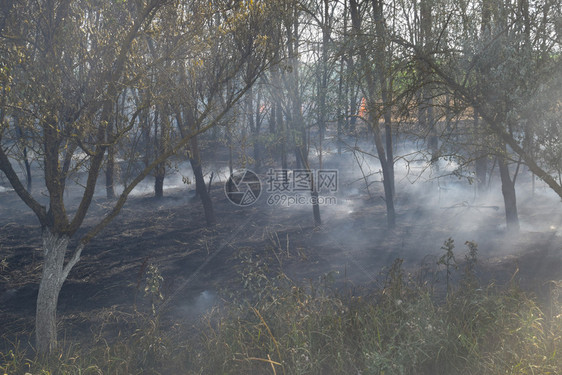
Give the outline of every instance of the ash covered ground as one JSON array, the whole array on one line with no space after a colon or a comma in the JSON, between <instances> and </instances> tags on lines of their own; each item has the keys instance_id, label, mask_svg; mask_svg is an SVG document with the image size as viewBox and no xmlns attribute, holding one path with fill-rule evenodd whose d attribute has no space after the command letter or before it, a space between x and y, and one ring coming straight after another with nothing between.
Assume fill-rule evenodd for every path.
<instances>
[{"instance_id":1,"label":"ash covered ground","mask_svg":"<svg viewBox=\"0 0 562 375\"><path fill-rule=\"evenodd\" d=\"M336 287L358 290L384 282L384 271L399 257L413 277L423 278L423 274L440 275L437 260L442 253L441 247L448 238L455 239L457 259L461 262L466 251L465 240L478 243L479 257L478 275L483 282L494 281L500 284L515 282L540 297L546 293L549 281L562 279L562 213L560 200L539 182L532 184L530 173L522 171L517 184L518 202L521 230L518 234L506 233L503 204L498 176L492 176L487 194L476 194L474 186L455 176L437 178L456 168L453 162L441 162L433 171L423 159L396 162L396 188L397 226L395 230L387 230L381 178L377 161L367 155L347 149L341 156L334 152L324 154L322 168L338 170L338 191L323 194L335 198L320 207L323 223L320 227L313 226L312 209L309 204L272 204L267 198L267 168L259 174L263 187L261 196L255 204L245 207L233 205L225 194L226 169L224 161L214 161L206 171L215 175L211 191L218 222L215 228L206 228L201 204L194 196L193 186L180 182L190 173L186 163L178 163L177 170L167 177L164 199L156 199L151 196L151 178L147 179L132 195L118 218L87 246L80 261L70 274L60 293L58 312L67 336L79 339L106 321L108 314L148 308L143 286L148 265L157 265L163 277L162 290L165 300L162 312L167 321L190 323L214 306L228 299L229 294L243 289L240 272L246 259L258 259L274 273L282 272L295 281L315 280L329 274ZM0 182L0 327L6 338L32 331L41 265L41 231L33 214L8 187L5 181ZM94 225L113 203L105 199L101 182L82 232ZM78 204L80 186L69 186L67 202ZM39 197L45 195L45 188L35 185L33 195Z\"/></svg>"}]
</instances>

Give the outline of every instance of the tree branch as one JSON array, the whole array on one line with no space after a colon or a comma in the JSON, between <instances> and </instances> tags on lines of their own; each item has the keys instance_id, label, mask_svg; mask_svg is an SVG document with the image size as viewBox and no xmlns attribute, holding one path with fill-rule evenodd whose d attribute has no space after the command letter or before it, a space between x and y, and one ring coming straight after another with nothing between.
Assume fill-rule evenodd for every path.
<instances>
[{"instance_id":1,"label":"tree branch","mask_svg":"<svg viewBox=\"0 0 562 375\"><path fill-rule=\"evenodd\" d=\"M174 147L170 148L167 152L162 154L145 168L124 190L119 197L114 207L103 219L80 239L80 243L86 245L114 219L120 212L127 200L130 193L155 167L163 162L171 156L177 153L181 148L186 146L193 137L202 133L215 126L226 114L232 107L248 90L253 84L257 78L257 75L253 80L249 82L215 118L205 126L200 127L201 123L207 117L211 110L208 106L199 117L192 129L198 129L198 130L182 138Z\"/></svg>"},{"instance_id":2,"label":"tree branch","mask_svg":"<svg viewBox=\"0 0 562 375\"><path fill-rule=\"evenodd\" d=\"M28 207L31 208L38 218L41 225L46 227L47 223L47 213L46 208L37 202L27 190L21 182L13 168L9 160L2 147L0 147L0 168L4 173L17 194Z\"/></svg>"}]
</instances>

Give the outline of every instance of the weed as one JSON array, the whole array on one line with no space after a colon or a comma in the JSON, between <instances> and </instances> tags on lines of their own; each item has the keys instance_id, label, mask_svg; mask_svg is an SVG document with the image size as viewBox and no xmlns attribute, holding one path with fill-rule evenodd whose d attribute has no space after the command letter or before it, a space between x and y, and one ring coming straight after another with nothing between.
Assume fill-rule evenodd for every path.
<instances>
[{"instance_id":1,"label":"weed","mask_svg":"<svg viewBox=\"0 0 562 375\"><path fill-rule=\"evenodd\" d=\"M444 245L440 248L446 252L439 258L437 265L444 265L446 272L446 285L447 297L451 292L451 279L452 271L458 268L453 251L455 246L454 245L454 241L452 238L448 238L444 243Z\"/></svg>"}]
</instances>

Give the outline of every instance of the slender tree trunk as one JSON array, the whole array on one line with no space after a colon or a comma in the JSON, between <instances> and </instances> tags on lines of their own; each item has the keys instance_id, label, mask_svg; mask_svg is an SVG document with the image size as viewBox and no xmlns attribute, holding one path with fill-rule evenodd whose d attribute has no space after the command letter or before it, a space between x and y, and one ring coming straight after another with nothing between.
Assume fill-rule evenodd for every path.
<instances>
[{"instance_id":1,"label":"slender tree trunk","mask_svg":"<svg viewBox=\"0 0 562 375\"><path fill-rule=\"evenodd\" d=\"M216 222L212 201L209 192L205 183L202 168L200 155L197 138L195 135L190 142L190 163L194 173L196 185L196 194L200 197L203 207L207 226L214 226Z\"/></svg>"},{"instance_id":2,"label":"slender tree trunk","mask_svg":"<svg viewBox=\"0 0 562 375\"><path fill-rule=\"evenodd\" d=\"M43 229L43 245L44 261L42 275L37 299L36 312L36 348L38 352L43 354L52 352L57 346L57 314L56 314L58 299L61 288L66 278L64 274L64 260L70 237L53 234L47 229Z\"/></svg>"},{"instance_id":3,"label":"slender tree trunk","mask_svg":"<svg viewBox=\"0 0 562 375\"><path fill-rule=\"evenodd\" d=\"M259 130L258 128L254 134L253 154L254 160L254 164L255 172L258 173L261 171L262 167L261 155L260 148L261 150L259 139Z\"/></svg>"},{"instance_id":4,"label":"slender tree trunk","mask_svg":"<svg viewBox=\"0 0 562 375\"><path fill-rule=\"evenodd\" d=\"M163 185L164 187L165 172L165 168L163 165L159 165L155 170L155 179L154 190L155 198L159 198L157 199L163 198L164 194L164 190Z\"/></svg>"},{"instance_id":5,"label":"slender tree trunk","mask_svg":"<svg viewBox=\"0 0 562 375\"><path fill-rule=\"evenodd\" d=\"M282 99L278 89L271 90L274 102L272 108L270 129L274 131L278 143L275 145L276 152L275 156L280 158L282 169L287 171L288 165L288 150L287 152L288 144L288 131L283 111ZM280 69L274 66L271 70L271 80L274 88L278 88L282 87L282 80Z\"/></svg>"},{"instance_id":6,"label":"slender tree trunk","mask_svg":"<svg viewBox=\"0 0 562 375\"><path fill-rule=\"evenodd\" d=\"M164 118L159 119L160 115L158 110L155 111L154 130L154 142L155 158L158 158L163 151L164 135ZM155 169L155 173L154 192L155 198L159 199L163 197L164 187L163 189L166 170L164 163L160 163ZM160 136L158 131L160 125Z\"/></svg>"},{"instance_id":7,"label":"slender tree trunk","mask_svg":"<svg viewBox=\"0 0 562 375\"><path fill-rule=\"evenodd\" d=\"M311 177L311 183L312 187L311 194L314 221L316 226L321 225L320 206L319 208L318 193L312 171L309 165L309 136L305 124L302 111L302 99L300 91L300 69L298 55L299 57L299 33L298 12L296 10L293 25L287 25L287 36L292 41L287 44L288 50L288 58L292 65L292 73L288 81L289 83L292 106L291 120L290 121L295 137L299 136L301 139L295 139L295 153L297 164L297 169L304 168Z\"/></svg>"},{"instance_id":8,"label":"slender tree trunk","mask_svg":"<svg viewBox=\"0 0 562 375\"><path fill-rule=\"evenodd\" d=\"M319 202L318 203L319 196L318 191L314 187L311 193L311 196L313 204L313 216L315 224L315 226L320 226L322 223L320 211Z\"/></svg>"},{"instance_id":9,"label":"slender tree trunk","mask_svg":"<svg viewBox=\"0 0 562 375\"><path fill-rule=\"evenodd\" d=\"M14 123L17 135L22 141L23 145L23 152L26 175L27 191L31 193L32 185L32 179L31 168L30 163L28 157L27 148L25 144L24 133L20 127L19 118L19 113L13 114Z\"/></svg>"},{"instance_id":10,"label":"slender tree trunk","mask_svg":"<svg viewBox=\"0 0 562 375\"><path fill-rule=\"evenodd\" d=\"M309 165L307 160L303 158L304 165L303 166L307 172L310 176L311 188L311 198L313 211L313 215L315 226L320 226L322 223L320 210L319 199L319 194L317 189L318 185L314 178L314 174Z\"/></svg>"},{"instance_id":11,"label":"slender tree trunk","mask_svg":"<svg viewBox=\"0 0 562 375\"><path fill-rule=\"evenodd\" d=\"M343 69L344 59L342 55L340 66L338 87L337 102L338 106L337 119L337 149L338 155L341 155L342 150L343 136L343 126L344 120L347 116L345 109L346 104L346 100L344 99L343 84Z\"/></svg>"},{"instance_id":12,"label":"slender tree trunk","mask_svg":"<svg viewBox=\"0 0 562 375\"><path fill-rule=\"evenodd\" d=\"M502 193L504 200L506 219L506 227L508 232L519 232L520 226L518 216L515 187L511 178L508 166L504 155L498 155L498 163L502 185ZM505 143L502 147L505 152Z\"/></svg>"},{"instance_id":13,"label":"slender tree trunk","mask_svg":"<svg viewBox=\"0 0 562 375\"><path fill-rule=\"evenodd\" d=\"M112 199L115 197L114 184L115 159L115 154L113 145L108 147L107 161L105 175L106 189L106 193L107 199Z\"/></svg>"},{"instance_id":14,"label":"slender tree trunk","mask_svg":"<svg viewBox=\"0 0 562 375\"><path fill-rule=\"evenodd\" d=\"M391 189L392 197L394 197L395 193L394 159L393 152L392 113L392 79L386 77L382 70L379 74L380 76L380 83L382 87L382 98L384 107L383 112L385 127L386 160L388 172L389 188Z\"/></svg>"},{"instance_id":15,"label":"slender tree trunk","mask_svg":"<svg viewBox=\"0 0 562 375\"><path fill-rule=\"evenodd\" d=\"M380 130L376 124L373 128L374 132L374 137L378 155L383 173L383 185L385 197L385 201L387 210L387 224L389 229L395 228L396 222L396 217L394 204L393 183L394 177L391 173L385 153Z\"/></svg>"},{"instance_id":16,"label":"slender tree trunk","mask_svg":"<svg viewBox=\"0 0 562 375\"><path fill-rule=\"evenodd\" d=\"M481 137L478 135L481 134L481 127L478 113L475 109L474 114L474 131L476 136L474 141L477 143L476 152L475 171L477 182L478 191L481 195L486 189L486 179L488 164L488 157L485 152L485 148L478 143L482 142Z\"/></svg>"},{"instance_id":17,"label":"slender tree trunk","mask_svg":"<svg viewBox=\"0 0 562 375\"><path fill-rule=\"evenodd\" d=\"M348 84L350 77L346 78L344 86L344 66L346 63L346 59L345 54L342 53L340 60L338 81L337 102L337 149L338 155L341 155L343 143L343 130L345 121L348 119ZM347 21L348 17L347 12L347 1L344 1L343 22L343 30L346 35L348 30ZM345 128L348 128L347 124Z\"/></svg>"},{"instance_id":18,"label":"slender tree trunk","mask_svg":"<svg viewBox=\"0 0 562 375\"><path fill-rule=\"evenodd\" d=\"M143 158L142 156L144 166L146 167L150 164L151 156L153 153L153 148L150 139L151 127L149 121L149 110L145 108L142 112L139 120L141 128L141 135L144 147Z\"/></svg>"},{"instance_id":19,"label":"slender tree trunk","mask_svg":"<svg viewBox=\"0 0 562 375\"><path fill-rule=\"evenodd\" d=\"M429 140L428 144L431 155L431 162L433 167L438 170L439 166L437 162L439 158L439 142L437 128L437 124L434 117L433 110L433 99L431 96L429 87L425 87L425 97L424 101L427 105L426 112L426 116L427 126L429 126Z\"/></svg>"},{"instance_id":20,"label":"slender tree trunk","mask_svg":"<svg viewBox=\"0 0 562 375\"><path fill-rule=\"evenodd\" d=\"M259 173L262 167L261 153L262 143L260 137L260 133L262 121L261 112L261 91L258 92L254 113L255 117L253 121L254 126L253 133L254 142L253 143L253 150L255 165L256 172Z\"/></svg>"},{"instance_id":21,"label":"slender tree trunk","mask_svg":"<svg viewBox=\"0 0 562 375\"><path fill-rule=\"evenodd\" d=\"M246 94L245 108L246 114L246 120L252 136L253 155L254 161L254 167L256 172L259 172L261 168L261 159L260 150L261 146L260 141L260 96L258 91L257 100L254 101L254 93L253 89L249 89ZM253 106L255 101L255 107Z\"/></svg>"},{"instance_id":22,"label":"slender tree trunk","mask_svg":"<svg viewBox=\"0 0 562 375\"><path fill-rule=\"evenodd\" d=\"M329 74L328 69L329 49L329 45L331 38L330 5L329 0L323 0L323 12L321 57L321 61L319 78L318 93L319 111L318 115L319 137L319 155L320 165L322 165L322 144L325 136L326 124L326 116L327 108L326 106L328 90L328 78Z\"/></svg>"},{"instance_id":23,"label":"slender tree trunk","mask_svg":"<svg viewBox=\"0 0 562 375\"><path fill-rule=\"evenodd\" d=\"M24 157L24 161L26 172L26 180L27 184L26 187L28 192L31 192L32 188L32 178L30 162L29 161L26 147L24 147L23 151Z\"/></svg>"},{"instance_id":24,"label":"slender tree trunk","mask_svg":"<svg viewBox=\"0 0 562 375\"><path fill-rule=\"evenodd\" d=\"M433 112L433 91L430 82L424 82L421 95L420 116L420 124L422 127L422 131L428 130L429 134L428 141L428 149L431 156L431 164L432 168L438 169L438 137L436 123ZM428 0L421 0L419 10L420 25L419 34L419 42L424 51L429 51L432 49L432 32L433 26L432 3ZM424 74L422 71L420 74Z\"/></svg>"},{"instance_id":25,"label":"slender tree trunk","mask_svg":"<svg viewBox=\"0 0 562 375\"><path fill-rule=\"evenodd\" d=\"M281 144L280 151L282 169L287 170L288 168L288 158L287 154L288 136L288 132L286 122L283 117L282 106L280 102L278 102L276 112L277 117L276 121L277 129L280 134L280 140Z\"/></svg>"},{"instance_id":26,"label":"slender tree trunk","mask_svg":"<svg viewBox=\"0 0 562 375\"><path fill-rule=\"evenodd\" d=\"M385 132L386 150L389 185L393 197L395 194L395 180L394 168L393 145L393 139L391 123L390 115L385 115Z\"/></svg>"},{"instance_id":27,"label":"slender tree trunk","mask_svg":"<svg viewBox=\"0 0 562 375\"><path fill-rule=\"evenodd\" d=\"M232 130L232 126L231 124L227 124L227 136L229 155L229 163L228 161L229 169L229 175L232 176L234 172L233 163L234 156L233 155L233 146L234 138Z\"/></svg>"},{"instance_id":28,"label":"slender tree trunk","mask_svg":"<svg viewBox=\"0 0 562 375\"><path fill-rule=\"evenodd\" d=\"M299 146L295 146L294 151L295 155L296 169L302 169L303 167L303 159L302 155L303 151L300 149L303 148Z\"/></svg>"},{"instance_id":29,"label":"slender tree trunk","mask_svg":"<svg viewBox=\"0 0 562 375\"><path fill-rule=\"evenodd\" d=\"M122 111L125 107L125 102L127 95L126 94L126 89L121 98L119 103L119 98L117 98L115 106L115 112L113 115L113 121L108 124L106 131L108 147L107 156L107 161L105 174L106 180L106 193L107 199L113 199L115 196L115 149L116 145L113 144L114 140L113 130L119 128L118 120L120 111Z\"/></svg>"},{"instance_id":30,"label":"slender tree trunk","mask_svg":"<svg viewBox=\"0 0 562 375\"><path fill-rule=\"evenodd\" d=\"M356 116L358 112L358 91L353 84L346 83L346 98L349 102L348 123L348 129L347 129L350 133L354 133L356 129L357 118ZM352 55L347 60L347 65L346 63L347 71L347 76L352 77L355 73L355 62ZM351 93L348 92L351 90Z\"/></svg>"},{"instance_id":31,"label":"slender tree trunk","mask_svg":"<svg viewBox=\"0 0 562 375\"><path fill-rule=\"evenodd\" d=\"M377 37L375 71L374 73L371 67L371 62L368 58L364 49L359 50L362 68L364 69L367 85L367 89L369 97L367 101L370 111L374 113L376 108L376 92L375 73L379 75L379 81L382 87L385 122L390 128L390 93L387 91L389 87L389 78L385 61L386 52L385 51L386 46L383 13L383 4L381 0L373 0L372 5L375 22L375 29ZM394 160L388 160L387 152L383 141L378 117L370 119L374 136L375 145L383 173L383 183L387 213L387 224L389 229L395 228L396 222L393 187L394 181L393 170L390 169ZM361 27L361 19L359 11L359 3L355 0L350 0L350 12L352 20L352 27L355 35L360 39L362 34ZM392 142L391 133L389 128L387 142Z\"/></svg>"},{"instance_id":32,"label":"slender tree trunk","mask_svg":"<svg viewBox=\"0 0 562 375\"><path fill-rule=\"evenodd\" d=\"M216 220L213 207L211 198L205 184L202 168L201 164L197 164L194 159L190 158L190 163L192 167L194 173L196 185L196 194L200 197L203 207L207 226L211 227L216 224Z\"/></svg>"},{"instance_id":33,"label":"slender tree trunk","mask_svg":"<svg viewBox=\"0 0 562 375\"><path fill-rule=\"evenodd\" d=\"M196 194L201 200L203 207L207 226L214 226L216 222L212 201L210 194L211 186L211 182L210 180L208 190L205 182L201 162L201 158L199 149L197 136L195 135L190 139L189 156L189 160L194 174L196 186ZM186 118L185 123L181 113L177 107L175 110L179 130L182 137L183 138L187 136L188 125L195 124L195 119L193 113L188 110L185 113ZM195 131L193 127L191 131ZM232 169L230 175L232 177Z\"/></svg>"}]
</instances>

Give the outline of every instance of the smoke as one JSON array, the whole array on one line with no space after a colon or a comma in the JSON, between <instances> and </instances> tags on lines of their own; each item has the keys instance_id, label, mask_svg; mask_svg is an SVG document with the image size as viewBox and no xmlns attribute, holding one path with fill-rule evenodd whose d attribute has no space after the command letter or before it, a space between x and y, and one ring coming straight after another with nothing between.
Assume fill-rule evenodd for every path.
<instances>
[{"instance_id":1,"label":"smoke","mask_svg":"<svg viewBox=\"0 0 562 375\"><path fill-rule=\"evenodd\" d=\"M176 162L174 165L167 168L166 174L163 187L165 194L180 191L195 191L195 177L191 166L189 162ZM213 176L213 183L223 183L227 180L228 172L228 167L222 167L211 163L203 165L203 173L206 184L208 183L212 173ZM129 195L133 197L149 196L154 194L154 176L149 175L134 188ZM100 180L98 183L99 187L96 191L96 196L101 197L105 196L104 181ZM118 195L122 193L125 186L121 183L115 186L115 193Z\"/></svg>"},{"instance_id":2,"label":"smoke","mask_svg":"<svg viewBox=\"0 0 562 375\"><path fill-rule=\"evenodd\" d=\"M187 298L181 303L174 306L174 311L178 316L182 316L187 321L191 322L199 318L210 310L214 306L218 304L218 297L215 291L209 290L204 290Z\"/></svg>"},{"instance_id":3,"label":"smoke","mask_svg":"<svg viewBox=\"0 0 562 375\"><path fill-rule=\"evenodd\" d=\"M427 256L434 258L442 253L441 246L450 237L455 239L458 253L463 253L465 240L479 243L480 258L502 257L527 251L530 246L541 246L547 243L555 244L562 235L562 204L560 198L541 181L532 182L532 176L523 166L517 176L516 187L521 235L512 235L506 232L504 207L500 181L497 172L493 173L484 192L479 192L459 170L460 166L456 160L438 159L435 163L413 143L404 142L395 151L395 167L397 228L391 231L386 227L386 210L383 191L381 167L371 141L351 143L338 154L336 144L327 142L323 147L321 166L318 162L320 154L316 151L310 154L311 169L337 169L338 188L336 192L321 192L321 196L334 196L337 200L321 205L322 227L312 231L318 241L310 251L317 251L327 272L334 270L340 271L340 275L359 282L374 280L382 267L390 265L395 258L402 258L408 266L418 266ZM270 216L269 224L299 227L312 227L312 208L310 204L281 205L273 206L265 202L269 193L263 190L258 207L268 210ZM168 167L164 183L165 194L194 191L195 181L190 163L183 161ZM217 304L217 294L211 290L203 290L186 299L177 309L182 316L197 317ZM213 183L222 187L229 175L229 167L219 164L205 164L204 172L206 183L213 172ZM66 198L80 197L86 175L79 172L68 185ZM154 191L154 176L149 176L134 189L130 196L152 196ZM45 188L40 185L41 169L36 167L33 172L35 177L34 196L47 200ZM99 198L105 197L105 180L101 175L94 195ZM0 194L11 192L11 188L0 186ZM123 184L115 187L116 194L123 192ZM531 245L537 238L542 241ZM264 190L267 181L262 180Z\"/></svg>"},{"instance_id":4,"label":"smoke","mask_svg":"<svg viewBox=\"0 0 562 375\"><path fill-rule=\"evenodd\" d=\"M381 167L372 145L367 142L355 142L338 156L334 145L324 145L323 167L338 169L339 187L337 205L327 205L320 208L326 233L330 239L327 244L337 241L349 258L370 251L382 267L397 257L403 258L406 264L419 264L425 257L440 254L442 243L450 237L455 239L458 251L464 253L464 241L478 242L482 257L500 257L525 251L529 237L538 235L550 244L562 235L562 206L560 198L541 181L532 182L533 176L525 167L521 167L516 182L516 190L521 234L511 234L506 231L505 211L499 176L496 168L483 192L478 191L476 183L470 183L470 171L462 170L456 160L439 159L432 164L429 156L418 151L417 145L405 142L395 150L395 168L397 228L391 232L386 227L386 209L383 192Z\"/></svg>"},{"instance_id":5,"label":"smoke","mask_svg":"<svg viewBox=\"0 0 562 375\"><path fill-rule=\"evenodd\" d=\"M3 186L0 186L0 193L4 193L13 191L13 189L12 188L8 188Z\"/></svg>"}]
</instances>

